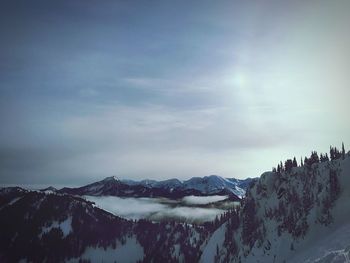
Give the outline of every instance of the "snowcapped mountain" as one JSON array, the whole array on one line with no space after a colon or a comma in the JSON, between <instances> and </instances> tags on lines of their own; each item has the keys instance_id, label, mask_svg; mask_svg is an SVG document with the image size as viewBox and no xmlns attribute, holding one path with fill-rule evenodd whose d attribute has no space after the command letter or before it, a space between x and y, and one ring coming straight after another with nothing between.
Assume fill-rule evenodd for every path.
<instances>
[{"instance_id":1,"label":"snowcapped mountain","mask_svg":"<svg viewBox=\"0 0 350 263\"><path fill-rule=\"evenodd\" d=\"M219 192L224 189L228 190L239 197L243 197L246 189L253 178L242 179L229 178L225 178L215 175L209 175L211 176L199 177L193 177L190 179L185 181L181 181L177 179L171 179L162 181L148 180L143 180L139 182L135 181L127 180L121 180L125 183L131 185L140 185L158 188L177 189L192 190L196 190L209 195Z\"/></svg>"},{"instance_id":2,"label":"snowcapped mountain","mask_svg":"<svg viewBox=\"0 0 350 263\"><path fill-rule=\"evenodd\" d=\"M18 187L0 189L0 262L17 262L21 261L38 262L115 262L239 262L243 263L266 262L306 263L349 262L350 246L350 152L346 154L331 150L331 160L322 154L320 158L315 152L299 166L288 160L273 171L263 173L260 178L249 184L246 194L239 206L227 212L212 222L207 222L200 225L189 225L185 223L167 222L156 223L145 220L132 221L120 218L97 207L91 202L77 196L51 189L44 191L28 191ZM171 189L175 184L188 185L191 189L196 186L198 191L215 191L228 181L232 183L237 182L211 176L202 178L193 178L184 182L170 181L162 182L162 189ZM122 183L115 178L108 178L104 180L72 191L81 193L94 190L96 194L106 191L119 191L115 185L146 187L140 183Z\"/></svg>"},{"instance_id":3,"label":"snowcapped mountain","mask_svg":"<svg viewBox=\"0 0 350 263\"><path fill-rule=\"evenodd\" d=\"M215 175L200 177L194 177L188 180L183 182L183 187L186 189L193 189L210 194L214 194L222 189L226 189L239 197L244 197L245 191L249 184L253 179L249 178L242 180L237 179L233 178L225 178Z\"/></svg>"},{"instance_id":4,"label":"snowcapped mountain","mask_svg":"<svg viewBox=\"0 0 350 263\"><path fill-rule=\"evenodd\" d=\"M183 182L177 179L171 179L162 181L148 180L137 181L127 180L120 180L115 177L108 177L101 181L78 188L63 188L58 192L80 195L111 195L123 197L156 197L179 198L190 195L200 196L213 195L228 195L233 200L238 200L245 194L245 190L249 184L253 179L249 178L244 180L234 179L235 178L227 179L214 175L201 177L195 177Z\"/></svg>"},{"instance_id":5,"label":"snowcapped mountain","mask_svg":"<svg viewBox=\"0 0 350 263\"><path fill-rule=\"evenodd\" d=\"M319 162L318 157L314 160L308 159L306 164L277 172L266 172L254 183L249 187L240 209L232 213L229 219L222 224L205 243L200 262L317 262L349 262L350 240L350 206L348 201L350 194L350 153L342 156L334 157L332 161L324 160Z\"/></svg>"}]
</instances>

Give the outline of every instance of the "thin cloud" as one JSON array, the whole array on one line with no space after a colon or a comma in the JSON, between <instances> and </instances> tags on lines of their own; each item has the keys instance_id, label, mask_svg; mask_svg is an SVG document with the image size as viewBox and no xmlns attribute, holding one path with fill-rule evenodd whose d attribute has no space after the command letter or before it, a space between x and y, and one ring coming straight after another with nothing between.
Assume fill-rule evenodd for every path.
<instances>
[{"instance_id":1,"label":"thin cloud","mask_svg":"<svg viewBox=\"0 0 350 263\"><path fill-rule=\"evenodd\" d=\"M183 198L183 202L186 204L191 205L203 205L212 203L220 201L222 201L228 198L228 196L209 196L205 197L197 196L187 196Z\"/></svg>"},{"instance_id":2,"label":"thin cloud","mask_svg":"<svg viewBox=\"0 0 350 263\"><path fill-rule=\"evenodd\" d=\"M198 204L206 204L210 198L210 202L218 201L223 198L215 197L209 198L205 197L191 198L184 200L172 201L174 200L151 198L122 198L109 196L105 197L84 196L89 200L95 202L97 206L116 215L129 219L139 219L146 218L151 220L160 221L166 219L172 219L189 222L205 222L214 220L216 216L222 214L225 210L214 208L188 207L183 204L189 204L193 205Z\"/></svg>"},{"instance_id":3,"label":"thin cloud","mask_svg":"<svg viewBox=\"0 0 350 263\"><path fill-rule=\"evenodd\" d=\"M340 1L335 4L329 1L306 2L294 1L279 3L275 1L226 1L219 3L208 1L200 5L175 1L160 4L128 1L105 2L99 5L77 1L63 1L54 4L41 1L22 2L21 9L13 2L4 3L0 11L0 30L2 37L0 44L0 183L20 183L85 184L113 174L134 179L154 178L163 179L174 177L183 178L216 174L228 177L254 177L271 168L279 161L293 156L307 155L312 150L325 151L330 145L349 140L350 123L345 121L349 110L349 62L348 47L349 1Z\"/></svg>"}]
</instances>

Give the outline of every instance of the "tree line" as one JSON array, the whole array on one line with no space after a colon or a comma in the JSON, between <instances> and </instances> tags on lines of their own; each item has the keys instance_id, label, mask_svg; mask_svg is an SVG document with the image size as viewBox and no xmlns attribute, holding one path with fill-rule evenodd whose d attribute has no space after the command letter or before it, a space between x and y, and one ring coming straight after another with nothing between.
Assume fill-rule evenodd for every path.
<instances>
[{"instance_id":1,"label":"tree line","mask_svg":"<svg viewBox=\"0 0 350 263\"><path fill-rule=\"evenodd\" d=\"M339 159L345 159L346 153L344 145L344 143L342 143L342 149L340 150L336 147L330 146L329 156L328 153L326 153L318 155L317 151L312 151L310 157L305 157L300 159L300 165L298 165L298 163L295 157L292 159L287 159L283 164L282 160L277 166L272 168L272 171L278 173L287 172L287 173L291 172L292 168L300 166L301 167L305 166L309 167L314 164L317 163L332 161Z\"/></svg>"}]
</instances>

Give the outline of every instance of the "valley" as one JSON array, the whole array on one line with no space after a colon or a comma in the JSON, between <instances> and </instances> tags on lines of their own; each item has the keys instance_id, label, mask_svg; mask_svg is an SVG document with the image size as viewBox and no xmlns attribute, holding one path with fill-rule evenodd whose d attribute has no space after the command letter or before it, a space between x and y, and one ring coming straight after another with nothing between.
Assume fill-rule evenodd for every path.
<instances>
[{"instance_id":1,"label":"valley","mask_svg":"<svg viewBox=\"0 0 350 263\"><path fill-rule=\"evenodd\" d=\"M119 181L114 179L103 180L84 187L71 190L74 194L52 188L40 190L28 190L18 187L0 188L0 262L96 262L99 258L105 262L170 262L240 262L244 263L273 262L306 262L311 263L348 262L349 256L350 239L348 234L350 211L348 200L350 193L350 152L341 151L331 147L330 160L327 155L312 152L300 165L290 159L271 171L263 173L259 178L250 182L241 201L232 200L232 196L212 193L223 193L222 188L209 185L203 189L210 189L210 194L190 195L179 198L157 197L140 197L140 192L134 197L125 197ZM78 195L89 191L95 195ZM157 193L169 193L158 188ZM154 193L151 185L147 193ZM133 256L124 258L125 252Z\"/></svg>"},{"instance_id":2,"label":"valley","mask_svg":"<svg viewBox=\"0 0 350 263\"><path fill-rule=\"evenodd\" d=\"M86 200L94 202L96 206L109 212L115 215L123 218L136 220L141 219L146 219L157 222L164 221L173 221L191 223L202 223L212 221L228 210L232 209L241 203L237 201L231 201L228 196L187 196L177 200L174 200L166 198L123 198L111 196L83 196Z\"/></svg>"}]
</instances>

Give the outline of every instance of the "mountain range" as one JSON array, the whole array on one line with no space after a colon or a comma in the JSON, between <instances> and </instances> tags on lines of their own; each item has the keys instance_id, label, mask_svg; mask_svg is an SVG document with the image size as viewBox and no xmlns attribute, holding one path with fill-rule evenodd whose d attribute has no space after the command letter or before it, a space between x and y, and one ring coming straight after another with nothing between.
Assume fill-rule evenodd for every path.
<instances>
[{"instance_id":1,"label":"mountain range","mask_svg":"<svg viewBox=\"0 0 350 263\"><path fill-rule=\"evenodd\" d=\"M200 177L194 177L188 180L182 181L175 179L171 179L162 181L150 180L135 181L131 180L120 180L115 176L104 178L106 179L78 188L62 188L57 192L78 195L108 196L131 197L164 197L174 199L176 199L191 195L198 196L227 195L232 200L239 200L243 197L248 186L254 179L248 178L243 180L232 178L225 178L215 175Z\"/></svg>"},{"instance_id":2,"label":"mountain range","mask_svg":"<svg viewBox=\"0 0 350 263\"><path fill-rule=\"evenodd\" d=\"M67 191L30 191L17 187L0 189L0 262L163 262L239 262L243 263L294 262L324 263L329 262L349 262L350 250L350 208L349 204L350 188L350 152L345 154L331 149L330 160L327 155L319 158L315 152L301 164L290 165L289 160L272 171L263 173L260 178L250 183L240 205L226 212L214 221L201 224L178 223L173 221L153 222L146 220L126 220L98 208L94 203ZM114 178L109 178L74 191L83 194L89 189L97 194L102 194L104 189L110 189L106 186L122 183ZM122 185L138 185L141 183L125 182Z\"/></svg>"}]
</instances>

